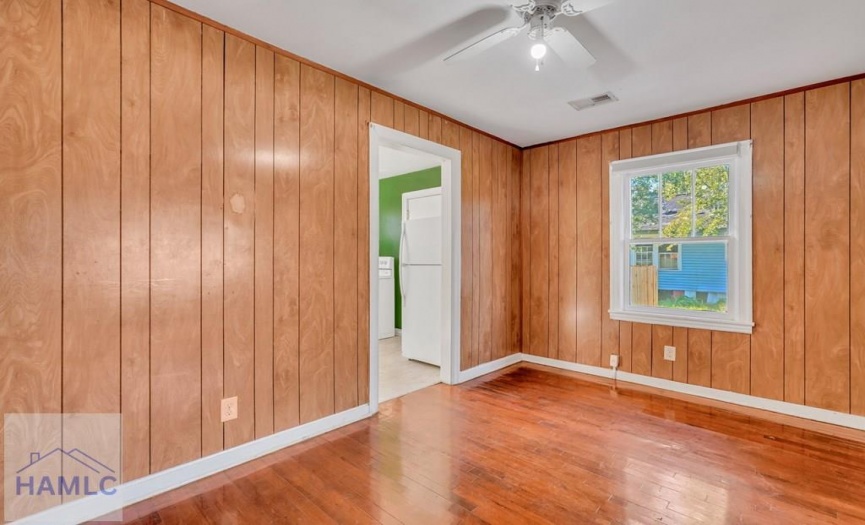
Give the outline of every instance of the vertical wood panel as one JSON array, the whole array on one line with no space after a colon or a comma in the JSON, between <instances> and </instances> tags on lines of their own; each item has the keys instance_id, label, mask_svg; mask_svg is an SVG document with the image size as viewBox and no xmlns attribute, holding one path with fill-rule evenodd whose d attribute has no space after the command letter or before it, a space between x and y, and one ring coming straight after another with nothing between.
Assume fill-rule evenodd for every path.
<instances>
[{"instance_id":1,"label":"vertical wood panel","mask_svg":"<svg viewBox=\"0 0 865 525\"><path fill-rule=\"evenodd\" d=\"M371 116L371 94L367 88L359 87L358 92L358 215L358 380L358 404L368 403L370 379L369 361L370 357L369 324L370 319L369 304L369 282L370 268L369 245L369 192L370 188L369 161L369 124Z\"/></svg>"},{"instance_id":2,"label":"vertical wood panel","mask_svg":"<svg viewBox=\"0 0 865 525\"><path fill-rule=\"evenodd\" d=\"M418 119L418 135L420 138L427 139L429 138L429 113L423 110L419 110Z\"/></svg>"},{"instance_id":3,"label":"vertical wood panel","mask_svg":"<svg viewBox=\"0 0 865 525\"><path fill-rule=\"evenodd\" d=\"M684 150L689 148L688 143L688 119L685 117L673 120L673 151L679 151Z\"/></svg>"},{"instance_id":4,"label":"vertical wood panel","mask_svg":"<svg viewBox=\"0 0 865 525\"><path fill-rule=\"evenodd\" d=\"M548 301L548 344L547 355L551 358L558 359L559 303L559 231L560 227L559 212L559 178L558 145L551 145L548 149L548 172L549 180L548 184L549 194L548 208L549 218L549 288Z\"/></svg>"},{"instance_id":5,"label":"vertical wood panel","mask_svg":"<svg viewBox=\"0 0 865 525\"><path fill-rule=\"evenodd\" d=\"M652 154L664 153L673 151L673 123L669 120L662 121L652 124Z\"/></svg>"},{"instance_id":6,"label":"vertical wood panel","mask_svg":"<svg viewBox=\"0 0 865 525\"><path fill-rule=\"evenodd\" d=\"M711 375L711 384L712 388L748 394L750 389L750 338L741 334L726 332L713 331L711 338L711 352L712 356Z\"/></svg>"},{"instance_id":7,"label":"vertical wood panel","mask_svg":"<svg viewBox=\"0 0 865 525\"><path fill-rule=\"evenodd\" d=\"M846 83L806 92L805 97L805 160L805 307L806 405L844 412L850 411L850 222L850 86Z\"/></svg>"},{"instance_id":8,"label":"vertical wood panel","mask_svg":"<svg viewBox=\"0 0 865 525\"><path fill-rule=\"evenodd\" d=\"M652 376L670 380L673 378L673 362L664 360L664 346L671 346L674 344L673 337L673 328L669 326L656 325L652 325Z\"/></svg>"},{"instance_id":9,"label":"vertical wood panel","mask_svg":"<svg viewBox=\"0 0 865 525\"><path fill-rule=\"evenodd\" d=\"M688 371L687 380L689 384L710 387L712 386L712 361L711 357L712 347L712 332L705 330L694 330L688 330Z\"/></svg>"},{"instance_id":10,"label":"vertical wood panel","mask_svg":"<svg viewBox=\"0 0 865 525\"><path fill-rule=\"evenodd\" d=\"M460 189L462 196L461 206L462 224L462 236L460 240L461 257L460 262L461 283L460 294L460 370L466 370L472 367L472 351L473 311L472 302L474 298L473 290L474 286L472 279L472 261L474 257L473 243L474 237L474 200L472 166L472 130L465 128L460 128L460 142L462 170L462 179L460 183Z\"/></svg>"},{"instance_id":11,"label":"vertical wood panel","mask_svg":"<svg viewBox=\"0 0 865 525\"><path fill-rule=\"evenodd\" d=\"M62 353L62 260L58 255L62 250L62 174L61 4L55 1L27 2L22 0L0 3L0 63L5 71L14 71L15 82L0 81L0 246L0 288L4 292L0 304L0 366L0 413L61 412ZM0 417L0 449L4 446L4 421ZM0 497L0 516L4 511L4 501ZM0 454L0 472L4 472L3 458ZM59 437L54 444L60 446Z\"/></svg>"},{"instance_id":12,"label":"vertical wood panel","mask_svg":"<svg viewBox=\"0 0 865 525\"><path fill-rule=\"evenodd\" d=\"M493 207L493 184L492 179L493 165L492 144L490 138L484 135L479 135L480 169L478 203L480 213L479 229L480 286L479 291L480 295L478 363L488 362L491 356L493 321L493 249L492 245L493 237L492 219Z\"/></svg>"},{"instance_id":13,"label":"vertical wood panel","mask_svg":"<svg viewBox=\"0 0 865 525\"><path fill-rule=\"evenodd\" d=\"M548 311L549 264L548 253L549 245L548 184L548 147L539 147L531 150L529 155L531 164L530 171L531 182L530 197L531 201L530 218L530 255L532 259L530 274L530 339L530 353L534 355L548 356Z\"/></svg>"},{"instance_id":14,"label":"vertical wood panel","mask_svg":"<svg viewBox=\"0 0 865 525\"><path fill-rule=\"evenodd\" d=\"M298 280L299 252L299 163L300 67L298 62L279 55L275 59L274 92L274 258L274 428L278 431L299 425L299 284Z\"/></svg>"},{"instance_id":15,"label":"vertical wood panel","mask_svg":"<svg viewBox=\"0 0 865 525\"><path fill-rule=\"evenodd\" d=\"M257 45L256 51L255 102L255 240L254 244L255 264L255 304L254 385L255 437L259 438L273 433L274 425L273 387L274 299L273 286L274 266L274 53Z\"/></svg>"},{"instance_id":16,"label":"vertical wood panel","mask_svg":"<svg viewBox=\"0 0 865 525\"><path fill-rule=\"evenodd\" d=\"M520 195L522 178L521 171L523 153L516 148L511 148L511 170L509 188L509 196L510 206L508 218L510 225L510 242L508 246L508 259L511 263L510 278L510 310L511 342L510 353L516 353L521 352L522 327L521 282L522 261L521 250L521 238L522 232Z\"/></svg>"},{"instance_id":17,"label":"vertical wood panel","mask_svg":"<svg viewBox=\"0 0 865 525\"><path fill-rule=\"evenodd\" d=\"M224 316L224 398L238 396L238 418L224 423L224 447L229 448L250 441L255 437L254 401L255 280L255 154L255 46L232 35L226 35L225 43L224 174Z\"/></svg>"},{"instance_id":18,"label":"vertical wood panel","mask_svg":"<svg viewBox=\"0 0 865 525\"><path fill-rule=\"evenodd\" d=\"M609 230L610 220L609 197L609 183L610 163L619 158L620 135L616 132L602 134L601 190L601 213L600 217L602 229L601 240L602 259L601 263L602 283L601 290L602 296L601 313L602 319L601 338L602 354L600 366L608 366L610 361L610 355L619 354L619 322L611 319L609 314L610 302L610 237Z\"/></svg>"},{"instance_id":19,"label":"vertical wood panel","mask_svg":"<svg viewBox=\"0 0 865 525\"><path fill-rule=\"evenodd\" d=\"M223 393L223 366L224 362L223 335L223 306L224 302L223 285L223 211L224 193L223 189L224 153L223 137L224 123L224 32L204 25L202 39L202 108L206 108L202 115L202 356L202 455L209 455L223 449L223 430L221 420L221 401Z\"/></svg>"},{"instance_id":20,"label":"vertical wood panel","mask_svg":"<svg viewBox=\"0 0 865 525\"><path fill-rule=\"evenodd\" d=\"M417 136L419 135L419 117L418 108L406 104L404 111L405 132Z\"/></svg>"},{"instance_id":21,"label":"vertical wood panel","mask_svg":"<svg viewBox=\"0 0 865 525\"><path fill-rule=\"evenodd\" d=\"M711 130L712 144L721 144L735 141L746 140L750 137L750 105L744 104L714 111L713 110L711 120Z\"/></svg>"},{"instance_id":22,"label":"vertical wood panel","mask_svg":"<svg viewBox=\"0 0 865 525\"><path fill-rule=\"evenodd\" d=\"M632 371L632 359L633 355L632 348L632 323L628 322L619 322L619 343L620 369L627 372ZM619 130L619 159L628 159L632 157L632 143L633 139L631 129Z\"/></svg>"},{"instance_id":23,"label":"vertical wood panel","mask_svg":"<svg viewBox=\"0 0 865 525\"><path fill-rule=\"evenodd\" d=\"M652 153L652 125L645 125L632 128L631 153L633 158L651 155Z\"/></svg>"},{"instance_id":24,"label":"vertical wood panel","mask_svg":"<svg viewBox=\"0 0 865 525\"><path fill-rule=\"evenodd\" d=\"M531 324L530 320L532 316L531 301L531 272L533 259L531 249L532 213L531 191L533 178L531 172L532 150L526 150L521 154L520 201L520 256L522 261L520 286L521 292L521 350L525 353L530 353Z\"/></svg>"},{"instance_id":25,"label":"vertical wood panel","mask_svg":"<svg viewBox=\"0 0 865 525\"><path fill-rule=\"evenodd\" d=\"M784 369L785 384L784 401L801 404L805 403L805 229L805 125L804 92L785 96L784 202L785 217L784 264L784 295L785 309L784 346L785 350Z\"/></svg>"},{"instance_id":26,"label":"vertical wood panel","mask_svg":"<svg viewBox=\"0 0 865 525\"><path fill-rule=\"evenodd\" d=\"M865 416L865 231L860 227L851 229L850 263L851 331L851 413ZM851 83L851 186L851 206L850 225L865 225L865 80L859 80Z\"/></svg>"},{"instance_id":27,"label":"vertical wood panel","mask_svg":"<svg viewBox=\"0 0 865 525\"><path fill-rule=\"evenodd\" d=\"M641 323L632 323L631 329L632 333L631 342L632 364L632 372L638 374L649 376L652 374L652 325Z\"/></svg>"},{"instance_id":28,"label":"vertical wood panel","mask_svg":"<svg viewBox=\"0 0 865 525\"><path fill-rule=\"evenodd\" d=\"M568 141L558 145L558 157L559 189L558 193L559 205L559 247L558 268L559 280L558 295L558 358L565 361L576 362L577 356L577 196L577 141Z\"/></svg>"},{"instance_id":29,"label":"vertical wood panel","mask_svg":"<svg viewBox=\"0 0 865 525\"><path fill-rule=\"evenodd\" d=\"M462 198L461 205L461 286L460 367L462 371L472 367L473 339L474 322L473 307L474 294L473 271L473 238L475 199L473 181L473 161L472 157L473 143L473 131L467 128L462 128L460 136L461 162L461 194Z\"/></svg>"},{"instance_id":30,"label":"vertical wood panel","mask_svg":"<svg viewBox=\"0 0 865 525\"><path fill-rule=\"evenodd\" d=\"M300 222L303 226L300 232L300 275L300 419L303 424L334 413L334 236L334 76L302 64L301 69L300 156Z\"/></svg>"},{"instance_id":31,"label":"vertical wood panel","mask_svg":"<svg viewBox=\"0 0 865 525\"><path fill-rule=\"evenodd\" d=\"M497 221L499 232L499 244L494 255L497 279L500 279L498 286L498 299L501 303L501 321L499 329L499 346L494 353L494 358L501 358L511 353L511 309L510 296L511 254L510 250L511 238L511 225L508 219L510 212L509 190L511 175L511 148L503 143L494 140L494 145L499 148L500 163L499 186L499 211Z\"/></svg>"},{"instance_id":32,"label":"vertical wood panel","mask_svg":"<svg viewBox=\"0 0 865 525\"><path fill-rule=\"evenodd\" d=\"M63 411L68 412L117 412L120 408L120 127L120 57L119 4L104 2L66 2L63 11L63 361Z\"/></svg>"},{"instance_id":33,"label":"vertical wood panel","mask_svg":"<svg viewBox=\"0 0 865 525\"><path fill-rule=\"evenodd\" d=\"M754 142L753 175L753 245L760 248L753 251L753 312L755 324L751 339L751 395L780 400L784 399L784 151L784 98L774 98L751 105L752 138Z\"/></svg>"},{"instance_id":34,"label":"vertical wood panel","mask_svg":"<svg viewBox=\"0 0 865 525\"><path fill-rule=\"evenodd\" d=\"M689 349L689 329L675 326L673 336L673 344L676 348L676 360L673 364L673 380L683 383L688 383Z\"/></svg>"},{"instance_id":35,"label":"vertical wood panel","mask_svg":"<svg viewBox=\"0 0 865 525\"><path fill-rule=\"evenodd\" d=\"M398 131L405 131L405 124L404 115L405 105L402 101L398 100L394 100L394 114L393 118L394 122L393 127Z\"/></svg>"},{"instance_id":36,"label":"vertical wood panel","mask_svg":"<svg viewBox=\"0 0 865 525\"><path fill-rule=\"evenodd\" d=\"M712 113L708 111L694 115L688 117L688 148L696 148L711 145L712 141Z\"/></svg>"},{"instance_id":37,"label":"vertical wood panel","mask_svg":"<svg viewBox=\"0 0 865 525\"><path fill-rule=\"evenodd\" d=\"M507 185L509 173L507 152L504 144L494 140L493 145L494 168L492 180L493 187L492 226L493 237L492 250L492 298L493 316L492 349L490 360L500 358L507 354L507 350L509 335L508 325L507 276L510 263L507 257L507 245L509 241L507 217Z\"/></svg>"},{"instance_id":38,"label":"vertical wood panel","mask_svg":"<svg viewBox=\"0 0 865 525\"><path fill-rule=\"evenodd\" d=\"M472 132L471 158L472 162L472 189L474 197L474 213L472 237L473 254L472 261L472 294L474 298L473 304L472 321L473 328L472 335L472 366L478 365L480 361L481 349L481 311L483 307L483 301L481 297L481 276L482 268L480 247L483 216L483 206L481 192L481 164L480 135L476 132ZM431 135L440 137L440 129Z\"/></svg>"},{"instance_id":39,"label":"vertical wood panel","mask_svg":"<svg viewBox=\"0 0 865 525\"><path fill-rule=\"evenodd\" d=\"M357 290L358 258L357 210L358 144L358 92L357 85L342 79L335 79L335 171L334 262L335 340L334 349L335 411L339 412L357 406L357 348L358 294Z\"/></svg>"},{"instance_id":40,"label":"vertical wood panel","mask_svg":"<svg viewBox=\"0 0 865 525\"><path fill-rule=\"evenodd\" d=\"M154 4L151 8L152 19L151 80L151 183L150 206L151 254L151 471L158 471L199 457L201 453L201 260L201 24Z\"/></svg>"},{"instance_id":41,"label":"vertical wood panel","mask_svg":"<svg viewBox=\"0 0 865 525\"><path fill-rule=\"evenodd\" d=\"M599 246L601 242L601 172L601 139L600 135L577 140L577 333L577 362L600 367L601 349L601 333L602 276L599 261Z\"/></svg>"},{"instance_id":42,"label":"vertical wood panel","mask_svg":"<svg viewBox=\"0 0 865 525\"><path fill-rule=\"evenodd\" d=\"M150 3L145 0L129 0L121 4L122 55L121 64L121 236L121 405L123 438L122 443L122 479L127 482L150 473L150 310L149 264L150 256L149 206L150 198Z\"/></svg>"},{"instance_id":43,"label":"vertical wood panel","mask_svg":"<svg viewBox=\"0 0 865 525\"><path fill-rule=\"evenodd\" d=\"M435 115L431 115L429 121L429 140L434 142L441 143L442 131L442 126L441 117Z\"/></svg>"},{"instance_id":44,"label":"vertical wood panel","mask_svg":"<svg viewBox=\"0 0 865 525\"><path fill-rule=\"evenodd\" d=\"M394 100L387 96L377 92L371 92L371 118L372 122L385 126L394 128Z\"/></svg>"}]
</instances>

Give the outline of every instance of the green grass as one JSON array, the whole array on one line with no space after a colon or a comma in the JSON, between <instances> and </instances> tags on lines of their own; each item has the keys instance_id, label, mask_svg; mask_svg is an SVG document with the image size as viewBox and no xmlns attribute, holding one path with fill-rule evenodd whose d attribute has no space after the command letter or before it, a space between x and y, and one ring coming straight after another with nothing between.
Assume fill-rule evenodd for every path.
<instances>
[{"instance_id":1,"label":"green grass","mask_svg":"<svg viewBox=\"0 0 865 525\"><path fill-rule=\"evenodd\" d=\"M726 300L721 300L714 304L709 304L703 301L697 299L684 296L674 298L659 298L658 306L665 308L699 311L726 312Z\"/></svg>"}]
</instances>

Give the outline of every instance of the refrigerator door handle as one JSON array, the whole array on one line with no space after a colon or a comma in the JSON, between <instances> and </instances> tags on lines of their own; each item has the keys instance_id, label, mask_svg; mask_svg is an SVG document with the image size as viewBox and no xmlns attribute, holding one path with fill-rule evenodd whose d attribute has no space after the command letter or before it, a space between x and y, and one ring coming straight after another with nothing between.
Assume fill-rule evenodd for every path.
<instances>
[{"instance_id":1,"label":"refrigerator door handle","mask_svg":"<svg viewBox=\"0 0 865 525\"><path fill-rule=\"evenodd\" d=\"M399 254L400 261L399 268L399 283L401 296L404 302L407 294L407 292L405 285L404 274L408 266L405 262L407 254L406 222L404 220L402 224L400 241Z\"/></svg>"}]
</instances>

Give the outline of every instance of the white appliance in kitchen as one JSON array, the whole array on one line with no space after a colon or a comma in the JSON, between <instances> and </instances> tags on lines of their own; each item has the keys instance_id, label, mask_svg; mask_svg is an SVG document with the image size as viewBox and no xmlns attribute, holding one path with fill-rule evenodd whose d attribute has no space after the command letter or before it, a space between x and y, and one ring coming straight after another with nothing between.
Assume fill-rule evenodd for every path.
<instances>
[{"instance_id":1,"label":"white appliance in kitchen","mask_svg":"<svg viewBox=\"0 0 865 525\"><path fill-rule=\"evenodd\" d=\"M395 292L394 257L379 257L378 265L379 279L378 337L380 339L390 338L395 336Z\"/></svg>"},{"instance_id":2,"label":"white appliance in kitchen","mask_svg":"<svg viewBox=\"0 0 865 525\"><path fill-rule=\"evenodd\" d=\"M442 204L441 187L403 194L402 211L402 233L400 245L399 276L402 303L401 350L404 357L441 367L442 251Z\"/></svg>"}]
</instances>

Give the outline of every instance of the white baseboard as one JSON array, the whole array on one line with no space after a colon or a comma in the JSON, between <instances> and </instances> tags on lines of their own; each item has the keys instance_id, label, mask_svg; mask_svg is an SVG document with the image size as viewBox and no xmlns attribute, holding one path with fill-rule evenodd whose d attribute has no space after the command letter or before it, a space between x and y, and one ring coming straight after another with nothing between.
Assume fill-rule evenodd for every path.
<instances>
[{"instance_id":1,"label":"white baseboard","mask_svg":"<svg viewBox=\"0 0 865 525\"><path fill-rule=\"evenodd\" d=\"M764 398L727 391L624 372L618 372L617 377L618 381L642 385L747 407L859 430L865 430L865 417ZM606 378L613 378L613 373L611 369L568 362L526 354L520 354L523 361Z\"/></svg>"},{"instance_id":2,"label":"white baseboard","mask_svg":"<svg viewBox=\"0 0 865 525\"><path fill-rule=\"evenodd\" d=\"M75 524L99 518L118 511L124 507L193 482L281 449L365 418L371 415L369 404L361 406L255 440L221 452L192 461L118 486L116 494L92 496L57 506L15 522L22 524Z\"/></svg>"},{"instance_id":3,"label":"white baseboard","mask_svg":"<svg viewBox=\"0 0 865 525\"><path fill-rule=\"evenodd\" d=\"M518 353L509 355L491 362L485 363L469 369L460 372L459 375L458 383L462 383L493 372L523 361L522 354Z\"/></svg>"}]
</instances>

